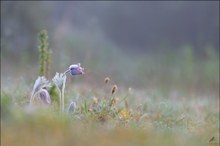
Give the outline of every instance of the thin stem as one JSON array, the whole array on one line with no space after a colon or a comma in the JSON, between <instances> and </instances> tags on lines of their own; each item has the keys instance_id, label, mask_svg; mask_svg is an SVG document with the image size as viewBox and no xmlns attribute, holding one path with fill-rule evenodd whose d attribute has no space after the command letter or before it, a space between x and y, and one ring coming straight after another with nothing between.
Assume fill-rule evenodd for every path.
<instances>
[{"instance_id":1,"label":"thin stem","mask_svg":"<svg viewBox=\"0 0 220 146\"><path fill-rule=\"evenodd\" d=\"M32 94L30 100L30 105L33 103L35 95L39 92L36 93L36 92Z\"/></svg>"},{"instance_id":2,"label":"thin stem","mask_svg":"<svg viewBox=\"0 0 220 146\"><path fill-rule=\"evenodd\" d=\"M30 103L32 103L34 96L33 94L30 99Z\"/></svg>"},{"instance_id":3,"label":"thin stem","mask_svg":"<svg viewBox=\"0 0 220 146\"><path fill-rule=\"evenodd\" d=\"M65 76L62 84L62 88L60 90L60 98L61 96L60 101L60 109L63 114L64 110L64 96L65 86L66 80L66 76L67 75L63 74ZM68 72L68 71L69 70L65 71Z\"/></svg>"},{"instance_id":4,"label":"thin stem","mask_svg":"<svg viewBox=\"0 0 220 146\"><path fill-rule=\"evenodd\" d=\"M62 90L62 112L64 112L64 92Z\"/></svg>"},{"instance_id":5,"label":"thin stem","mask_svg":"<svg viewBox=\"0 0 220 146\"><path fill-rule=\"evenodd\" d=\"M62 74L64 75L70 71L69 69L67 70Z\"/></svg>"},{"instance_id":6,"label":"thin stem","mask_svg":"<svg viewBox=\"0 0 220 146\"><path fill-rule=\"evenodd\" d=\"M117 103L118 104L119 104L123 101L127 99L129 95L126 95L122 100Z\"/></svg>"},{"instance_id":7,"label":"thin stem","mask_svg":"<svg viewBox=\"0 0 220 146\"><path fill-rule=\"evenodd\" d=\"M60 113L62 113L62 108L63 110L62 105L62 96L61 91L59 91L60 103Z\"/></svg>"},{"instance_id":8,"label":"thin stem","mask_svg":"<svg viewBox=\"0 0 220 146\"><path fill-rule=\"evenodd\" d=\"M61 94L62 94L62 110L64 113L64 95L65 87L66 79L66 75L64 73L65 76L63 82Z\"/></svg>"},{"instance_id":9,"label":"thin stem","mask_svg":"<svg viewBox=\"0 0 220 146\"><path fill-rule=\"evenodd\" d=\"M34 100L34 96L31 96L30 101L30 105L32 105L32 101Z\"/></svg>"}]
</instances>

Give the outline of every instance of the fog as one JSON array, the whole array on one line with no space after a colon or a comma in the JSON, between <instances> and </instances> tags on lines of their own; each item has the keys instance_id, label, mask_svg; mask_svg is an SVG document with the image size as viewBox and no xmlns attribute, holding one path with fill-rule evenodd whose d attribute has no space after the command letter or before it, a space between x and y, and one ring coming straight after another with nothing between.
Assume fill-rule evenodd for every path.
<instances>
[{"instance_id":1,"label":"fog","mask_svg":"<svg viewBox=\"0 0 220 146\"><path fill-rule=\"evenodd\" d=\"M56 38L62 39L70 33L78 33L71 36L80 35L90 35L94 37L90 38L93 42L99 37L103 39L107 42L111 43L126 51L138 52L142 53L150 50L157 50L166 47L176 49L186 44L192 45L196 50L201 51L204 46L210 45L219 50L219 6L219 2L207 2L203 1L197 2L180 2L176 1L168 2L163 2L141 1L137 2L131 1L125 2L119 1L121 2L96 1L92 2L56 2L3 2L1 7L2 23L2 40L9 38L12 46L4 47L8 45L5 41L2 41L3 45L2 50L13 54L15 46L18 52L21 50L36 51L36 37L37 32L44 28L50 31L50 35Z\"/></svg>"},{"instance_id":2,"label":"fog","mask_svg":"<svg viewBox=\"0 0 220 146\"><path fill-rule=\"evenodd\" d=\"M88 76L104 78L106 76L111 76L117 79L124 80L137 85L169 83L176 78L177 82L182 79L190 84L194 78L196 85L201 84L201 80L211 80L215 87L219 85L218 79L218 66L215 65L207 67L202 62L208 59L218 60L219 56L219 1L214 1L210 2L200 1L193 2L187 1L184 2L176 1L155 2L151 1L118 1L92 1L88 2L84 1L54 1L32 1L28 2L16 1L5 2L5 1L1 3L1 40L3 77L20 76L25 70L29 76L37 75L36 71L38 66L39 53L38 48L39 43L38 38L38 33L43 29L47 30L49 38L49 46L53 52L53 59L51 76L57 71L63 70L72 63L81 62L87 69ZM206 68L207 72L197 78L196 74L202 74L200 66ZM189 73L185 73L188 67L196 70ZM184 75L189 76L187 81L185 79Z\"/></svg>"}]
</instances>

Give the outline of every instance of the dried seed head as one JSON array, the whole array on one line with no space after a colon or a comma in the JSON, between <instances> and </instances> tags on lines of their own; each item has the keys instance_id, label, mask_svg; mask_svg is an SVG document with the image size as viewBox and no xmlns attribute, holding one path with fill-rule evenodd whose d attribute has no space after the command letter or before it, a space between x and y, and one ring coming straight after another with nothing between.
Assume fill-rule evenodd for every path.
<instances>
[{"instance_id":1,"label":"dried seed head","mask_svg":"<svg viewBox=\"0 0 220 146\"><path fill-rule=\"evenodd\" d=\"M112 88L112 94L114 94L115 93L117 89L117 85L114 85Z\"/></svg>"},{"instance_id":2,"label":"dried seed head","mask_svg":"<svg viewBox=\"0 0 220 146\"><path fill-rule=\"evenodd\" d=\"M98 103L98 99L95 97L93 97L93 103L96 104Z\"/></svg>"},{"instance_id":3,"label":"dried seed head","mask_svg":"<svg viewBox=\"0 0 220 146\"><path fill-rule=\"evenodd\" d=\"M104 81L105 81L106 85L110 80L110 78L108 77L106 77Z\"/></svg>"},{"instance_id":4,"label":"dried seed head","mask_svg":"<svg viewBox=\"0 0 220 146\"><path fill-rule=\"evenodd\" d=\"M91 112L94 110L91 108L89 108L88 111Z\"/></svg>"},{"instance_id":5,"label":"dried seed head","mask_svg":"<svg viewBox=\"0 0 220 146\"><path fill-rule=\"evenodd\" d=\"M112 106L118 103L119 99L120 98L112 98L111 103L110 101L110 106Z\"/></svg>"}]
</instances>

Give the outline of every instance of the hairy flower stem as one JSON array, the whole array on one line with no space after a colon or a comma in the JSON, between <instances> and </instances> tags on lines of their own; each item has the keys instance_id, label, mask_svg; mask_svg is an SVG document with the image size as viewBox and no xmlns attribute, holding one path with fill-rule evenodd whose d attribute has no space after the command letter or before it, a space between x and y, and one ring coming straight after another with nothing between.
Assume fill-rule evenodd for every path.
<instances>
[{"instance_id":1,"label":"hairy flower stem","mask_svg":"<svg viewBox=\"0 0 220 146\"><path fill-rule=\"evenodd\" d=\"M32 95L30 99L30 104L31 106L34 99L34 96Z\"/></svg>"},{"instance_id":2,"label":"hairy flower stem","mask_svg":"<svg viewBox=\"0 0 220 146\"><path fill-rule=\"evenodd\" d=\"M65 104L64 99L64 94L65 88L66 78L64 78L62 88L60 91L60 110L62 114L64 111L64 102ZM64 73L63 77L65 75Z\"/></svg>"},{"instance_id":3,"label":"hairy flower stem","mask_svg":"<svg viewBox=\"0 0 220 146\"><path fill-rule=\"evenodd\" d=\"M61 91L60 94L60 112L63 113L64 111L64 92Z\"/></svg>"},{"instance_id":4,"label":"hairy flower stem","mask_svg":"<svg viewBox=\"0 0 220 146\"><path fill-rule=\"evenodd\" d=\"M61 99L62 104L61 109L63 113L64 111L64 93L65 89L66 77L65 77L63 81L63 84L61 92L61 97L62 101Z\"/></svg>"},{"instance_id":5,"label":"hairy flower stem","mask_svg":"<svg viewBox=\"0 0 220 146\"><path fill-rule=\"evenodd\" d=\"M62 92L62 112L64 112L64 92Z\"/></svg>"},{"instance_id":6,"label":"hairy flower stem","mask_svg":"<svg viewBox=\"0 0 220 146\"><path fill-rule=\"evenodd\" d=\"M69 69L67 70L62 74L64 75L69 72L70 72Z\"/></svg>"},{"instance_id":7,"label":"hairy flower stem","mask_svg":"<svg viewBox=\"0 0 220 146\"><path fill-rule=\"evenodd\" d=\"M60 103L60 113L63 113L64 111L64 89L63 91L59 91Z\"/></svg>"}]
</instances>

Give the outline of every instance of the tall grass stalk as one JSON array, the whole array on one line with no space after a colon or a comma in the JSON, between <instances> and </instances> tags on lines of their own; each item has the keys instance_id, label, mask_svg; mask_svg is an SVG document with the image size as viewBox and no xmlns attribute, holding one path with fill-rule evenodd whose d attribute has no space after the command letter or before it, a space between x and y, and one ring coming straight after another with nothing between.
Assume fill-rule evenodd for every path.
<instances>
[{"instance_id":1,"label":"tall grass stalk","mask_svg":"<svg viewBox=\"0 0 220 146\"><path fill-rule=\"evenodd\" d=\"M44 76L48 77L50 72L51 60L51 56L52 52L51 49L48 48L49 44L48 41L48 37L47 32L46 30L42 30L42 32L41 30L38 36L38 38L40 42L40 44L38 48L40 53L39 60L40 65L39 68L39 74L40 76Z\"/></svg>"}]
</instances>

